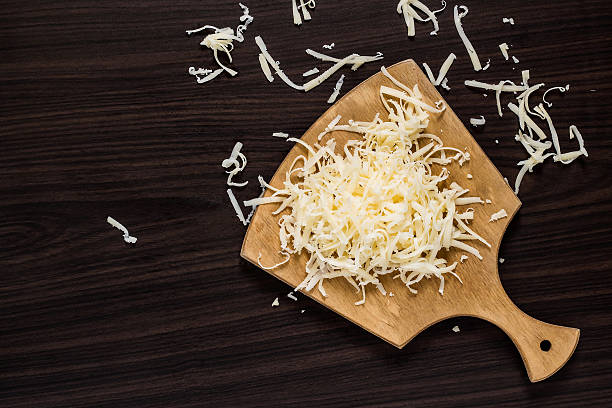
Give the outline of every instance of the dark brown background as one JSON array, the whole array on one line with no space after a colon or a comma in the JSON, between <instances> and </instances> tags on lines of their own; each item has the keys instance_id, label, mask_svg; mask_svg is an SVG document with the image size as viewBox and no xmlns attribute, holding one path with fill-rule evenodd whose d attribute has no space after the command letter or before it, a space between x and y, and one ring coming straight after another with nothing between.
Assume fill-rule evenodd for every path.
<instances>
[{"instance_id":1,"label":"dark brown background","mask_svg":"<svg viewBox=\"0 0 612 408\"><path fill-rule=\"evenodd\" d=\"M188 65L213 67L211 51L199 48L200 37L188 38L183 30L206 24L235 26L241 13L235 1L0 1L0 407L283 407L605 406L612 400L611 239L611 115L612 11L609 1L472 1L463 25L484 62L491 57L492 68L475 74L452 23L452 6L440 15L440 35L429 37L430 25L417 24L417 38L408 40L403 20L395 12L396 1L319 1L311 21L294 28L289 1L246 0L255 19L233 54L239 75L198 86L186 72ZM220 164L239 139L249 160L244 176L251 184L237 193L241 200L258 195L257 174L269 178L291 146L270 134L278 130L299 136L325 109L337 75L307 95L291 90L278 80L269 85L260 71L253 36L261 34L287 74L296 80L316 62L303 51L334 41L333 55L384 53L386 66L407 58L430 63L436 72L451 50L459 56L449 73L448 101L466 124L471 116L485 114L488 124L474 135L503 174L513 181L525 152L513 140L516 121L511 113L496 118L493 93L487 98L462 86L465 79L520 81L520 69L531 68L532 83L572 84L567 95L552 94L552 111L565 151L576 148L567 138L569 124L576 124L583 133L590 156L565 167L550 161L525 178L520 195L523 206L504 239L500 275L509 295L526 312L544 321L581 328L582 336L575 355L560 372L542 383L530 384L516 349L500 330L485 322L467 318L441 322L399 351L302 296L297 303L285 298L289 288L238 257L245 228L238 222L225 194L225 175ZM140 240L131 247L104 221L109 214L119 220ZM376 63L347 73L344 92L379 70ZM504 62L497 47L505 40L521 64ZM501 17L515 17L516 26L502 25ZM457 323L462 329L457 335L450 330ZM280 295L280 308L269 306Z\"/></svg>"}]
</instances>

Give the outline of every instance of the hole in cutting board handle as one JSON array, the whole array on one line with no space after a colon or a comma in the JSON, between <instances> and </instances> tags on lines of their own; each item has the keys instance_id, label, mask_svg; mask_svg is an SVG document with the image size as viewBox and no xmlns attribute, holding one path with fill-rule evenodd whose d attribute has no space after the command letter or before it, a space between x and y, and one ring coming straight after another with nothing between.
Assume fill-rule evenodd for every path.
<instances>
[{"instance_id":1,"label":"hole in cutting board handle","mask_svg":"<svg viewBox=\"0 0 612 408\"><path fill-rule=\"evenodd\" d=\"M540 344L540 349L545 352L547 352L551 349L552 345L550 341L548 340L543 340Z\"/></svg>"}]
</instances>

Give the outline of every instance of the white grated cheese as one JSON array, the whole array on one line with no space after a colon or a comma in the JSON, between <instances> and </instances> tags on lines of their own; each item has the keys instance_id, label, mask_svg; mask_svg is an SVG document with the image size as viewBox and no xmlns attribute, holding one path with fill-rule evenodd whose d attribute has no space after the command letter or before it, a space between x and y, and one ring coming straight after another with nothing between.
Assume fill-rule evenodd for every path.
<instances>
[{"instance_id":1,"label":"white grated cheese","mask_svg":"<svg viewBox=\"0 0 612 408\"><path fill-rule=\"evenodd\" d=\"M137 242L137 238L130 235L126 227L125 227L117 221L111 217L109 215L107 218L107 222L112 226L118 229L123 232L123 238L126 243L128 243L133 244Z\"/></svg>"},{"instance_id":2,"label":"white grated cheese","mask_svg":"<svg viewBox=\"0 0 612 408\"><path fill-rule=\"evenodd\" d=\"M288 138L289 136L289 134L282 132L275 132L271 135L274 137L284 138Z\"/></svg>"},{"instance_id":3,"label":"white grated cheese","mask_svg":"<svg viewBox=\"0 0 612 408\"><path fill-rule=\"evenodd\" d=\"M505 259L500 257L499 259L499 263L502 264L505 262Z\"/></svg>"},{"instance_id":4,"label":"white grated cheese","mask_svg":"<svg viewBox=\"0 0 612 408\"><path fill-rule=\"evenodd\" d=\"M547 102L546 99L547 94L551 91L556 90L560 91L562 93L569 91L570 85L568 84L564 87L553 87L544 92L542 99L545 104L549 107L552 107L552 103Z\"/></svg>"},{"instance_id":5,"label":"white grated cheese","mask_svg":"<svg viewBox=\"0 0 612 408\"><path fill-rule=\"evenodd\" d=\"M266 78L269 82L273 82L274 80L273 76L270 69L269 65L264 54L260 53L258 57L261 68Z\"/></svg>"},{"instance_id":6,"label":"white grated cheese","mask_svg":"<svg viewBox=\"0 0 612 408\"><path fill-rule=\"evenodd\" d=\"M313 75L319 72L319 69L315 67L316 68L314 68L303 73L302 76L305 77L312 75Z\"/></svg>"},{"instance_id":7,"label":"white grated cheese","mask_svg":"<svg viewBox=\"0 0 612 408\"><path fill-rule=\"evenodd\" d=\"M235 33L231 27L220 28L210 25L206 25L197 29L185 31L189 35L208 30L215 31L205 37L200 44L212 50L215 60L221 69L208 74L202 78L199 75L201 70L189 69L190 74L196 76L197 82L202 83L208 82L216 77L223 71L227 72L232 76L237 75L237 71L227 67L220 62L218 54L220 51L226 54L231 64L232 60L231 52L234 48L233 41L243 42L244 38L243 33L254 19L249 14L249 9L240 2L239 5L243 11L243 15L239 19L243 24L237 26Z\"/></svg>"},{"instance_id":8,"label":"white grated cheese","mask_svg":"<svg viewBox=\"0 0 612 408\"><path fill-rule=\"evenodd\" d=\"M460 328L458 326L454 326L452 329L452 331L456 333L460 332Z\"/></svg>"},{"instance_id":9,"label":"white grated cheese","mask_svg":"<svg viewBox=\"0 0 612 408\"><path fill-rule=\"evenodd\" d=\"M292 0L292 6L293 20L294 24L298 26L302 24L302 18L307 21L312 19L308 8L313 9L316 5L315 0L299 0L301 5L297 6L296 0ZM299 14L301 10L302 15Z\"/></svg>"},{"instance_id":10,"label":"white grated cheese","mask_svg":"<svg viewBox=\"0 0 612 408\"><path fill-rule=\"evenodd\" d=\"M434 77L433 73L427 63L423 63L424 68L431 83L435 86L443 84L444 89L450 90L446 84L447 83L443 83L450 68L457 56L452 52L446 59L442 65L440 69L437 77Z\"/></svg>"},{"instance_id":11,"label":"white grated cheese","mask_svg":"<svg viewBox=\"0 0 612 408\"><path fill-rule=\"evenodd\" d=\"M465 255L461 255L460 260L461 264L462 263L466 260L470 258L469 257Z\"/></svg>"},{"instance_id":12,"label":"white grated cheese","mask_svg":"<svg viewBox=\"0 0 612 408\"><path fill-rule=\"evenodd\" d=\"M350 120L347 125L338 125L339 117L327 127L328 131L340 130L360 134L363 138L347 142L342 155L336 153L336 141L332 138L322 145L310 146L299 139L289 138L305 149L287 171L283 186L268 197L249 200L245 205L279 204L274 214L279 214L279 237L281 253L287 257L305 250L309 255L304 279L296 289L309 291L316 287L326 297L323 281L340 277L346 279L361 295L356 305L364 304L367 286L372 285L384 294L379 275L392 274L403 282L412 293L416 293L414 286L424 278L435 277L440 280L439 292L443 293L445 273L453 275L457 262L450 264L442 257L443 249L457 248L483 259L475 245L463 241L476 240L490 247L489 243L469 228L465 222L473 217L469 210L463 213L457 211L457 206L484 202L478 197L464 197L468 191L455 183L442 188L451 173L444 167L439 174L433 174L431 164L447 165L454 161L461 163L469 160L469 154L458 149L444 146L439 137L425 132L430 114L443 112L425 102L417 86L410 88L393 78L383 67L381 71L399 90L384 85L380 87L380 97L387 111L387 122L378 115L370 122Z\"/></svg>"},{"instance_id":13,"label":"white grated cheese","mask_svg":"<svg viewBox=\"0 0 612 408\"><path fill-rule=\"evenodd\" d=\"M260 36L256 36L255 41L259 48L261 52L264 56L269 65L287 85L295 89L300 90L305 90L302 86L297 85L290 80L284 73L280 68L278 63L273 59L267 50L265 44Z\"/></svg>"},{"instance_id":14,"label":"white grated cheese","mask_svg":"<svg viewBox=\"0 0 612 408\"><path fill-rule=\"evenodd\" d=\"M515 56L512 56L512 59L515 64L518 64L519 63L519 59Z\"/></svg>"},{"instance_id":15,"label":"white grated cheese","mask_svg":"<svg viewBox=\"0 0 612 408\"><path fill-rule=\"evenodd\" d=\"M514 25L515 23L513 18L504 18L506 17L502 18L502 22L505 24L507 24Z\"/></svg>"},{"instance_id":16,"label":"white grated cheese","mask_svg":"<svg viewBox=\"0 0 612 408\"><path fill-rule=\"evenodd\" d=\"M583 155L583 156L588 157L588 153L584 146L584 141L581 134L578 129L575 125L571 125L569 129L569 136L570 140L576 137L578 141L579 145L579 150L562 154L558 154L553 157L555 162L560 161L564 164L568 164L572 162L577 158Z\"/></svg>"},{"instance_id":17,"label":"white grated cheese","mask_svg":"<svg viewBox=\"0 0 612 408\"><path fill-rule=\"evenodd\" d=\"M272 303L272 307L278 307L279 305L279 299L277 296L277 299L276 297Z\"/></svg>"},{"instance_id":18,"label":"white grated cheese","mask_svg":"<svg viewBox=\"0 0 612 408\"><path fill-rule=\"evenodd\" d=\"M344 81L345 75L343 74L338 80L334 88L334 90L327 102L329 104L331 104L335 102L339 94Z\"/></svg>"},{"instance_id":19,"label":"white grated cheese","mask_svg":"<svg viewBox=\"0 0 612 408\"><path fill-rule=\"evenodd\" d=\"M500 43L499 47L503 56L507 62L509 59L509 53L508 55L509 46L505 42L501 44Z\"/></svg>"},{"instance_id":20,"label":"white grated cheese","mask_svg":"<svg viewBox=\"0 0 612 408\"><path fill-rule=\"evenodd\" d=\"M394 296L393 292L389 292L389 296L392 297Z\"/></svg>"},{"instance_id":21,"label":"white grated cheese","mask_svg":"<svg viewBox=\"0 0 612 408\"><path fill-rule=\"evenodd\" d=\"M247 225L247 223L241 208L238 203L231 189L228 189L227 192L228 196L233 207L239 220L244 224L242 225Z\"/></svg>"},{"instance_id":22,"label":"white grated cheese","mask_svg":"<svg viewBox=\"0 0 612 408\"><path fill-rule=\"evenodd\" d=\"M485 202L486 204L490 204L493 202L489 199L486 199Z\"/></svg>"},{"instance_id":23,"label":"white grated cheese","mask_svg":"<svg viewBox=\"0 0 612 408\"><path fill-rule=\"evenodd\" d=\"M469 179L473 179L473 175L469 173L467 175L468 180Z\"/></svg>"},{"instance_id":24,"label":"white grated cheese","mask_svg":"<svg viewBox=\"0 0 612 408\"><path fill-rule=\"evenodd\" d=\"M448 78L445 77L442 81L441 83L441 87L444 89L448 91L452 90L451 89L448 85Z\"/></svg>"},{"instance_id":25,"label":"white grated cheese","mask_svg":"<svg viewBox=\"0 0 612 408\"><path fill-rule=\"evenodd\" d=\"M485 65L482 69L484 71L488 69L490 67L491 61L492 60L488 59L486 64Z\"/></svg>"},{"instance_id":26,"label":"white grated cheese","mask_svg":"<svg viewBox=\"0 0 612 408\"><path fill-rule=\"evenodd\" d=\"M322 48L331 50L332 49L335 47L335 43L332 42L332 43L328 45L326 44L322 46Z\"/></svg>"},{"instance_id":27,"label":"white grated cheese","mask_svg":"<svg viewBox=\"0 0 612 408\"><path fill-rule=\"evenodd\" d=\"M506 217L508 215L505 209L501 209L501 210L491 215L490 218L489 222L494 222Z\"/></svg>"},{"instance_id":28,"label":"white grated cheese","mask_svg":"<svg viewBox=\"0 0 612 408\"><path fill-rule=\"evenodd\" d=\"M473 46L467 37L464 31L462 26L461 19L468 14L468 8L463 5L459 6L455 5L454 10L454 20L457 31L467 51L475 71L480 71L482 68L480 61L476 52Z\"/></svg>"},{"instance_id":29,"label":"white grated cheese","mask_svg":"<svg viewBox=\"0 0 612 408\"><path fill-rule=\"evenodd\" d=\"M298 298L293 294L295 293L291 292L287 294L287 297L295 301L298 301Z\"/></svg>"},{"instance_id":30,"label":"white grated cheese","mask_svg":"<svg viewBox=\"0 0 612 408\"><path fill-rule=\"evenodd\" d=\"M499 140L497 139L495 139L495 143L498 144L499 144Z\"/></svg>"},{"instance_id":31,"label":"white grated cheese","mask_svg":"<svg viewBox=\"0 0 612 408\"><path fill-rule=\"evenodd\" d=\"M486 121L483 115L481 115L480 118L470 118L470 123L471 125L476 127L479 126L483 126L486 122Z\"/></svg>"},{"instance_id":32,"label":"white grated cheese","mask_svg":"<svg viewBox=\"0 0 612 408\"><path fill-rule=\"evenodd\" d=\"M429 35L437 35L439 28L436 14L444 10L446 6L446 2L442 1L443 8L439 10L432 11L426 6L418 0L400 0L396 9L398 14L403 15L408 31L408 36L412 37L415 36L415 20L421 22L426 22L431 21L434 29ZM422 17L418 14L417 10L421 11L427 18Z\"/></svg>"},{"instance_id":33,"label":"white grated cheese","mask_svg":"<svg viewBox=\"0 0 612 408\"><path fill-rule=\"evenodd\" d=\"M246 157L240 151L243 145L241 142L237 142L234 147L230 156L231 157L222 161L222 167L227 169L234 166L234 169L227 171L228 175L227 181L227 185L230 186L242 187L247 185L248 181L241 183L236 183L232 181L232 178L246 167L247 161ZM242 163L241 165L238 160L238 158Z\"/></svg>"}]
</instances>

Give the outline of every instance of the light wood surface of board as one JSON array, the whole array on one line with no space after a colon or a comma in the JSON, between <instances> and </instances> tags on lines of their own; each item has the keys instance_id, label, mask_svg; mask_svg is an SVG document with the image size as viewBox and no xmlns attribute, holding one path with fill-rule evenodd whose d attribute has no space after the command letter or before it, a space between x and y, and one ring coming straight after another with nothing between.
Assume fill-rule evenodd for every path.
<instances>
[{"instance_id":1,"label":"light wood surface of board","mask_svg":"<svg viewBox=\"0 0 612 408\"><path fill-rule=\"evenodd\" d=\"M456 249L449 250L445 257L451 263L465 253L470 259L458 264L456 271L463 283L451 277L447 277L443 296L438 292L439 280L425 279L415 287L418 291L417 295L411 294L401 281L385 276L382 281L388 293L393 292L394 296L384 296L374 288L368 288L366 303L360 307L353 304L362 297L342 278L325 282L328 297L324 297L315 289L305 294L379 337L400 348L426 328L442 320L456 316L471 316L484 319L498 326L511 338L520 353L531 381L540 381L555 373L569 360L577 345L580 331L576 329L544 323L525 314L509 299L501 284L498 273L498 249L505 230L521 203L503 178L449 106L442 114L431 114L428 131L441 137L445 145L468 150L472 159L461 167L455 163L448 167L451 173L450 181L455 181L470 190L469 194L492 200L492 204L476 204L472 228L492 244L492 249L474 240L474 245L481 253L483 260ZM376 114L386 112L379 97L380 85L395 86L379 72L349 92L318 119L303 135L302 140L312 145L321 131L338 115L342 115L341 125L349 120L372 120ZM272 215L277 205L265 205L258 208L246 233L241 252L242 257L258 266L258 256L262 265L267 266L276 264L285 258L280 254L278 216ZM390 74L410 87L417 83L426 100L430 104L443 99L412 59L388 67ZM305 264L308 257L304 252L301 256L292 256L289 262L268 272L294 288L305 278ZM296 145L289 153L269 183L275 187L282 187L286 171L295 157L306 152L302 146ZM334 137L340 149L348 139L358 137L354 134L336 131L325 137ZM504 208L509 216L496 222L489 222L490 215ZM542 351L541 342L550 341L550 350ZM468 173L473 175L472 179L467 178Z\"/></svg>"}]
</instances>

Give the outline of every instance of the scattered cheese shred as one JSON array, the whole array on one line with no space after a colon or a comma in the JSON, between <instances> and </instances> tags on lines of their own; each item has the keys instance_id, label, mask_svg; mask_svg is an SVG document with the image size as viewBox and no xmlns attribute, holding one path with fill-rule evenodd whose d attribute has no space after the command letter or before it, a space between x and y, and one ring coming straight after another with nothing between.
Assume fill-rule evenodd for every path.
<instances>
[{"instance_id":1,"label":"scattered cheese shred","mask_svg":"<svg viewBox=\"0 0 612 408\"><path fill-rule=\"evenodd\" d=\"M505 262L505 259L500 257L499 259L499 263L502 264Z\"/></svg>"},{"instance_id":2,"label":"scattered cheese shred","mask_svg":"<svg viewBox=\"0 0 612 408\"><path fill-rule=\"evenodd\" d=\"M185 31L189 35L208 30L213 30L213 34L209 34L201 41L200 45L204 46L212 50L215 60L221 69L227 72L232 76L238 75L236 71L222 64L218 55L220 51L226 54L231 64L232 60L231 52L234 48L233 41L244 42L243 32L246 30L248 25L253 21L253 17L249 15L249 9L241 3L239 5L243 11L243 16L239 17L242 24L237 27L235 33L232 28L228 27L220 28L210 25L206 25L197 29ZM190 66L189 74L196 76L198 83L205 83L215 78L220 74L219 70L213 72L201 78L201 70L192 70Z\"/></svg>"},{"instance_id":3,"label":"scattered cheese shred","mask_svg":"<svg viewBox=\"0 0 612 408\"><path fill-rule=\"evenodd\" d=\"M570 85L568 84L564 87L554 87L550 88L544 92L542 99L545 104L549 107L552 107L552 103L549 103L546 99L547 94L551 91L556 90L560 91L562 93L569 91Z\"/></svg>"},{"instance_id":4,"label":"scattered cheese shred","mask_svg":"<svg viewBox=\"0 0 612 408\"><path fill-rule=\"evenodd\" d=\"M288 78L280 68L278 62L274 60L269 53L263 40L260 36L256 36L255 41L268 64L287 85L297 90L304 91L308 91L314 88L323 82L345 65L352 65L352 70L355 70L365 63L377 61L383 58L382 54L378 53L374 56L363 56L356 54L352 54L342 59L332 57L307 49L306 52L314 57L324 61L335 62L335 64L327 70L308 82L302 86L296 84ZM308 75L319 72L313 70L308 71ZM262 64L262 70L265 70L264 66ZM307 76L305 72L302 76Z\"/></svg>"},{"instance_id":5,"label":"scattered cheese shred","mask_svg":"<svg viewBox=\"0 0 612 408\"><path fill-rule=\"evenodd\" d=\"M315 67L316 68L314 68L303 73L302 76L305 77L312 75L313 75L319 72L319 69Z\"/></svg>"},{"instance_id":6,"label":"scattered cheese shred","mask_svg":"<svg viewBox=\"0 0 612 408\"><path fill-rule=\"evenodd\" d=\"M502 22L505 24L507 24L514 25L515 23L513 18L504 18L506 17L502 18Z\"/></svg>"},{"instance_id":7,"label":"scattered cheese shred","mask_svg":"<svg viewBox=\"0 0 612 408\"><path fill-rule=\"evenodd\" d=\"M288 138L289 136L289 134L282 132L275 132L271 135L274 137L284 138Z\"/></svg>"},{"instance_id":8,"label":"scattered cheese shred","mask_svg":"<svg viewBox=\"0 0 612 408\"><path fill-rule=\"evenodd\" d=\"M463 29L461 21L463 17L467 15L469 11L467 7L463 5L459 6L455 5L454 10L454 20L457 31L467 51L475 71L480 71L482 68L479 58L473 46L467 37Z\"/></svg>"},{"instance_id":9,"label":"scattered cheese shred","mask_svg":"<svg viewBox=\"0 0 612 408\"><path fill-rule=\"evenodd\" d=\"M469 257L465 255L461 255L460 260L461 264L462 263L466 260L470 258Z\"/></svg>"},{"instance_id":10,"label":"scattered cheese shred","mask_svg":"<svg viewBox=\"0 0 612 408\"><path fill-rule=\"evenodd\" d=\"M454 326L452 329L452 331L456 333L460 332L460 328L458 326Z\"/></svg>"},{"instance_id":11,"label":"scattered cheese shred","mask_svg":"<svg viewBox=\"0 0 612 408\"><path fill-rule=\"evenodd\" d=\"M292 6L293 20L294 24L298 26L302 24L302 18L307 21L312 19L308 8L313 9L316 5L315 0L300 0L300 6L297 5L296 0L292 0ZM299 14L301 10L302 15Z\"/></svg>"},{"instance_id":12,"label":"scattered cheese shred","mask_svg":"<svg viewBox=\"0 0 612 408\"><path fill-rule=\"evenodd\" d=\"M471 211L460 213L457 206L484 202L478 197L464 197L469 190L455 184L442 188L451 173L444 166L438 174L433 172L432 164L447 165L456 160L460 165L469 159L469 153L443 145L439 137L425 132L430 114L444 111L427 104L417 86L410 88L393 78L383 67L381 71L398 89L380 86L380 98L388 112L388 122L378 115L371 121L351 121L341 126L337 117L328 127L329 131L341 130L362 135L360 139L347 141L342 154L336 153L336 141L332 137L324 144L311 146L298 139L290 138L304 149L287 171L283 186L267 197L246 201L245 205L279 204L273 214L279 214L279 237L281 253L287 256L305 251L309 254L304 279L296 289L309 291L316 287L325 297L324 280L342 277L361 295L356 305L364 304L367 286L372 285L382 293L386 293L378 277L389 274L402 281L412 293L416 293L414 286L424 278L435 277L440 280L439 292L444 292L444 274L454 275L457 262L450 264L442 256L442 251L454 247L482 258L477 248L463 241L476 240L490 247L489 243L469 228L464 220L472 219Z\"/></svg>"},{"instance_id":13,"label":"scattered cheese shred","mask_svg":"<svg viewBox=\"0 0 612 408\"><path fill-rule=\"evenodd\" d=\"M279 299L277 296L277 299L276 297L272 303L272 307L278 307L279 305Z\"/></svg>"},{"instance_id":14,"label":"scattered cheese shred","mask_svg":"<svg viewBox=\"0 0 612 408\"><path fill-rule=\"evenodd\" d=\"M482 69L484 71L488 69L489 69L491 62L491 61L492 60L488 59L486 64L485 65Z\"/></svg>"},{"instance_id":15,"label":"scattered cheese shred","mask_svg":"<svg viewBox=\"0 0 612 408\"><path fill-rule=\"evenodd\" d=\"M442 88L448 91L452 90L451 89L448 85L448 78L445 77L440 84Z\"/></svg>"},{"instance_id":16,"label":"scattered cheese shred","mask_svg":"<svg viewBox=\"0 0 612 408\"><path fill-rule=\"evenodd\" d=\"M345 75L341 75L336 84L333 92L326 103L330 104L334 103L339 95L342 86L344 81Z\"/></svg>"},{"instance_id":17,"label":"scattered cheese shred","mask_svg":"<svg viewBox=\"0 0 612 408\"><path fill-rule=\"evenodd\" d=\"M433 85L437 86L442 84L443 80L446 79L446 76L452 64L456 58L456 54L452 53L446 58L440 69L437 77L435 78L429 66L424 62L423 65L429 78Z\"/></svg>"},{"instance_id":18,"label":"scattered cheese shred","mask_svg":"<svg viewBox=\"0 0 612 408\"><path fill-rule=\"evenodd\" d=\"M107 218L107 222L112 226L118 229L123 232L123 238L126 243L128 243L133 244L137 242L137 238L130 235L126 227L125 227L117 221L111 217L109 215Z\"/></svg>"},{"instance_id":19,"label":"scattered cheese shred","mask_svg":"<svg viewBox=\"0 0 612 408\"><path fill-rule=\"evenodd\" d=\"M467 175L468 180L469 179L473 179L473 175L469 173Z\"/></svg>"},{"instance_id":20,"label":"scattered cheese shred","mask_svg":"<svg viewBox=\"0 0 612 408\"><path fill-rule=\"evenodd\" d=\"M287 297L295 301L298 301L298 298L293 294L295 293L291 292L287 294Z\"/></svg>"},{"instance_id":21,"label":"scattered cheese shred","mask_svg":"<svg viewBox=\"0 0 612 408\"><path fill-rule=\"evenodd\" d=\"M227 169L234 166L234 169L227 171L228 175L227 181L227 185L230 186L242 187L247 185L248 181L241 183L236 183L232 181L232 178L246 167L247 160L244 154L240 152L243 144L239 142L237 142L234 147L230 156L230 158L226 159L222 162L222 167ZM237 160L240 159L241 163Z\"/></svg>"},{"instance_id":22,"label":"scattered cheese shred","mask_svg":"<svg viewBox=\"0 0 612 408\"><path fill-rule=\"evenodd\" d=\"M480 114L480 118L470 118L470 123L471 125L476 127L485 125L486 121L484 116Z\"/></svg>"},{"instance_id":23,"label":"scattered cheese shred","mask_svg":"<svg viewBox=\"0 0 612 408\"><path fill-rule=\"evenodd\" d=\"M335 47L335 43L332 42L332 43L328 45L329 44L325 44L321 47L323 48L331 50L332 49Z\"/></svg>"},{"instance_id":24,"label":"scattered cheese shred","mask_svg":"<svg viewBox=\"0 0 612 408\"><path fill-rule=\"evenodd\" d=\"M515 56L512 56L512 59L515 64L518 64L519 63L519 59Z\"/></svg>"},{"instance_id":25,"label":"scattered cheese shred","mask_svg":"<svg viewBox=\"0 0 612 408\"><path fill-rule=\"evenodd\" d=\"M228 196L233 207L239 220L244 224L242 225L247 225L246 219L244 218L244 214L235 197L231 189L228 189L227 192Z\"/></svg>"},{"instance_id":26,"label":"scattered cheese shred","mask_svg":"<svg viewBox=\"0 0 612 408\"><path fill-rule=\"evenodd\" d=\"M433 30L429 35L436 35L439 30L439 27L436 14L444 10L446 6L446 1L442 1L443 8L439 10L432 11L425 5L421 2L417 0L399 0L396 10L398 14L403 15L408 31L408 36L412 37L415 36L415 20L421 22L426 22L431 21L433 25ZM427 17L423 17L418 14L417 10L421 11Z\"/></svg>"},{"instance_id":27,"label":"scattered cheese shred","mask_svg":"<svg viewBox=\"0 0 612 408\"><path fill-rule=\"evenodd\" d=\"M273 76L268 63L264 54L260 53L258 57L261 68L266 78L269 82L273 82L274 80Z\"/></svg>"},{"instance_id":28,"label":"scattered cheese shred","mask_svg":"<svg viewBox=\"0 0 612 408\"><path fill-rule=\"evenodd\" d=\"M508 215L505 209L502 209L497 212L491 215L490 218L489 222L494 222L506 217Z\"/></svg>"},{"instance_id":29,"label":"scattered cheese shred","mask_svg":"<svg viewBox=\"0 0 612 408\"><path fill-rule=\"evenodd\" d=\"M507 62L508 59L509 61L509 56L508 52L509 48L508 44L504 42L505 43L500 44L499 47L503 56Z\"/></svg>"},{"instance_id":30,"label":"scattered cheese shred","mask_svg":"<svg viewBox=\"0 0 612 408\"><path fill-rule=\"evenodd\" d=\"M493 202L489 199L486 199L485 202L486 204L490 204Z\"/></svg>"}]
</instances>

